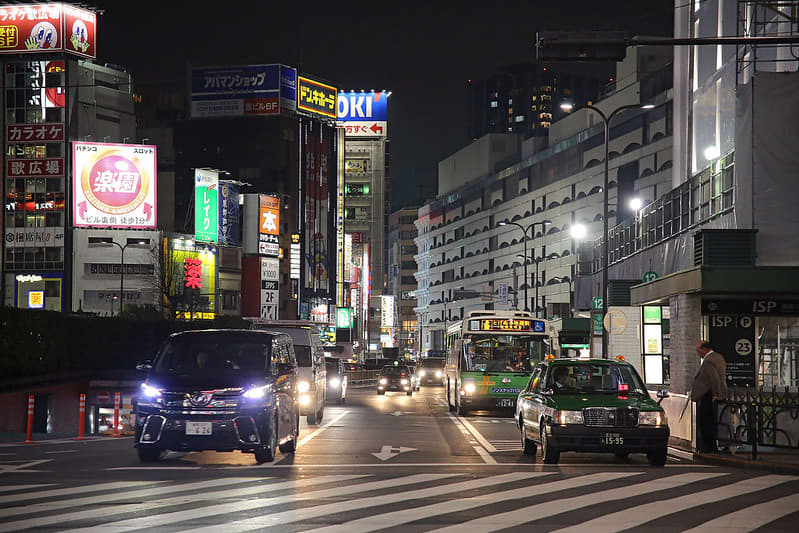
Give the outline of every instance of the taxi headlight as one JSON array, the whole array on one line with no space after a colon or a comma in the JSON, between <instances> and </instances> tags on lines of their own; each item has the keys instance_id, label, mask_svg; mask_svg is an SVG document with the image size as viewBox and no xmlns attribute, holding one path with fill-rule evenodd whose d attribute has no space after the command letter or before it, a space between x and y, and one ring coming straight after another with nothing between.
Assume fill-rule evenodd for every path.
<instances>
[{"instance_id":1,"label":"taxi headlight","mask_svg":"<svg viewBox=\"0 0 799 533\"><path fill-rule=\"evenodd\" d=\"M299 381L297 385L298 392L302 393L310 390L310 383L306 381Z\"/></svg>"},{"instance_id":2,"label":"taxi headlight","mask_svg":"<svg viewBox=\"0 0 799 533\"><path fill-rule=\"evenodd\" d=\"M442 372L439 370L438 369L435 373L435 377L437 378L441 378L442 376Z\"/></svg>"},{"instance_id":3,"label":"taxi headlight","mask_svg":"<svg viewBox=\"0 0 799 533\"><path fill-rule=\"evenodd\" d=\"M338 378L331 378L329 382L331 387L334 388L338 388L340 385L340 379Z\"/></svg>"},{"instance_id":4,"label":"taxi headlight","mask_svg":"<svg viewBox=\"0 0 799 533\"><path fill-rule=\"evenodd\" d=\"M408 384L408 380L406 379L401 379L401 383L402 385L406 385Z\"/></svg>"},{"instance_id":5,"label":"taxi headlight","mask_svg":"<svg viewBox=\"0 0 799 533\"><path fill-rule=\"evenodd\" d=\"M379 383L382 385L386 385L387 383L387 379L385 378L380 378Z\"/></svg>"},{"instance_id":6,"label":"taxi headlight","mask_svg":"<svg viewBox=\"0 0 799 533\"><path fill-rule=\"evenodd\" d=\"M646 412L639 412L639 416L638 421L640 426L660 426L668 424L667 419L665 413L658 411L650 411Z\"/></svg>"},{"instance_id":7,"label":"taxi headlight","mask_svg":"<svg viewBox=\"0 0 799 533\"><path fill-rule=\"evenodd\" d=\"M473 383L466 383L464 386L464 391L468 394L473 394L476 390L476 385Z\"/></svg>"},{"instance_id":8,"label":"taxi headlight","mask_svg":"<svg viewBox=\"0 0 799 533\"><path fill-rule=\"evenodd\" d=\"M583 424L583 416L582 411L570 410L559 410L555 412L554 419L555 423L562 425L573 424Z\"/></svg>"}]
</instances>

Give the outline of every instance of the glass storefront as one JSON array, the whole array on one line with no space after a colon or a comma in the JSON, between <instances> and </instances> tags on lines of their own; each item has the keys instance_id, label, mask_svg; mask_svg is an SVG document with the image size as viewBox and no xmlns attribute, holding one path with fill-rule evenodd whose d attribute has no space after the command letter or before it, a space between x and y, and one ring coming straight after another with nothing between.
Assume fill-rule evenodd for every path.
<instances>
[{"instance_id":1,"label":"glass storefront","mask_svg":"<svg viewBox=\"0 0 799 533\"><path fill-rule=\"evenodd\" d=\"M766 387L776 386L781 387L789 386L794 387L799 386L799 316L793 317L758 317L756 326L758 353L758 385Z\"/></svg>"}]
</instances>

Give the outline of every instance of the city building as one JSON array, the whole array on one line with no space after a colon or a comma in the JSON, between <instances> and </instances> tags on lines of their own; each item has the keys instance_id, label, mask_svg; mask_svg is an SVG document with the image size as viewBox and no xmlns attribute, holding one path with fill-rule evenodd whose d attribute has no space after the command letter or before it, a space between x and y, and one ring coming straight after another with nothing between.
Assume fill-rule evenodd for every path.
<instances>
[{"instance_id":1,"label":"city building","mask_svg":"<svg viewBox=\"0 0 799 533\"><path fill-rule=\"evenodd\" d=\"M421 354L442 354L445 327L469 311L484 309L529 309L541 317L572 316L571 308L588 309L591 303L576 300L577 246L569 231L572 225L586 224L592 237L602 231L603 195L604 126L586 109L579 109L548 127L548 148L542 149L534 136L523 141L518 134L489 134L439 163L439 198L419 208L417 222L417 310ZM671 88L661 82L668 79L672 68L668 59L644 49L633 51L624 62L618 63L615 90L596 105L605 107L648 103L655 108L630 110L616 117L610 132L609 193L613 207L609 212L612 222L627 216L628 201L635 196L652 200L671 187L672 129ZM651 61L642 68L641 56L660 58L659 70Z\"/></svg>"},{"instance_id":2,"label":"city building","mask_svg":"<svg viewBox=\"0 0 799 533\"><path fill-rule=\"evenodd\" d=\"M489 133L520 133L524 138L537 137L546 141L549 127L566 114L559 106L566 98L577 106L598 100L603 89L609 85L612 89L614 81L610 75L599 74L604 69L599 68L595 76L565 73L563 66L553 67L536 62L506 66L486 79L468 80L468 141L476 140Z\"/></svg>"},{"instance_id":3,"label":"city building","mask_svg":"<svg viewBox=\"0 0 799 533\"><path fill-rule=\"evenodd\" d=\"M418 212L418 207L407 207L392 213L389 217L389 232L387 238L388 260L387 293L394 297L396 311L394 324L396 344L402 354L410 354L415 356L417 349L416 343L418 330L416 312L415 314L416 301L414 294L417 285L414 275L417 267L414 257L418 252L414 240L417 235L415 223Z\"/></svg>"},{"instance_id":4,"label":"city building","mask_svg":"<svg viewBox=\"0 0 799 533\"><path fill-rule=\"evenodd\" d=\"M386 91L352 91L338 93L338 124L345 130L344 177L344 231L351 241L351 265L359 271L358 281L350 280L348 304L354 309L358 327L367 350L377 354L380 344L383 295L386 294L387 249L385 239L388 232L388 217L390 202L390 183L388 127L388 103L391 93Z\"/></svg>"},{"instance_id":5,"label":"city building","mask_svg":"<svg viewBox=\"0 0 799 533\"><path fill-rule=\"evenodd\" d=\"M60 3L58 9L45 5L30 6L14 5L4 6L4 19L21 33L24 18L30 16L54 27L87 28L86 35L49 42L49 34L43 34L33 50L20 39L17 47L4 48L1 55L3 92L1 96L4 170L2 192L4 199L2 269L3 303L8 306L77 312L87 299L95 303L98 287L83 287L85 265L116 264L110 268L119 272L120 265L108 257L82 257L83 245L74 241L72 228L78 226L105 228L115 238L123 235L119 228L154 230L157 211L154 200L158 179L151 170L135 196L136 200L110 209L104 209L126 195L123 182L108 183L89 198L78 197L85 190L72 170L74 142L85 142L88 150L116 150L115 145L129 145L131 151L136 138L131 76L120 67L96 64L96 12ZM130 223L121 219L128 214L138 220ZM138 186L138 177L128 184Z\"/></svg>"}]
</instances>

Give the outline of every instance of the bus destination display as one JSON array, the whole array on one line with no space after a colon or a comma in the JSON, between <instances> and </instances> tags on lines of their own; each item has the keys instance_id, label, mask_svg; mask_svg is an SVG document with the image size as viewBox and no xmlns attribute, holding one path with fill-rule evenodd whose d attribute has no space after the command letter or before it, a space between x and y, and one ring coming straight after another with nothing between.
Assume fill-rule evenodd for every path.
<instances>
[{"instance_id":1,"label":"bus destination display","mask_svg":"<svg viewBox=\"0 0 799 533\"><path fill-rule=\"evenodd\" d=\"M527 319L481 319L470 321L469 331L510 332L544 332L544 322Z\"/></svg>"}]
</instances>

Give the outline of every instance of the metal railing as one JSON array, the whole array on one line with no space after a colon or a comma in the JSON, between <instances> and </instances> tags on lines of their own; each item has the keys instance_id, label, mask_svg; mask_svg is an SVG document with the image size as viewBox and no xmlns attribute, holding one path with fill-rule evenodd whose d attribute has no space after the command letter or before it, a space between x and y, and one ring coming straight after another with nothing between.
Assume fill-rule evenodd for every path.
<instances>
[{"instance_id":1,"label":"metal railing","mask_svg":"<svg viewBox=\"0 0 799 533\"><path fill-rule=\"evenodd\" d=\"M358 370L354 371L346 371L347 383L352 387L360 387L358 386L366 387L371 386L376 384L378 376L380 372L379 370Z\"/></svg>"},{"instance_id":2,"label":"metal railing","mask_svg":"<svg viewBox=\"0 0 799 533\"><path fill-rule=\"evenodd\" d=\"M799 451L799 393L792 391L787 387L781 393L775 386L770 390L732 387L726 399L716 401L718 440L721 445L751 445L752 459L758 459L758 446Z\"/></svg>"}]
</instances>

